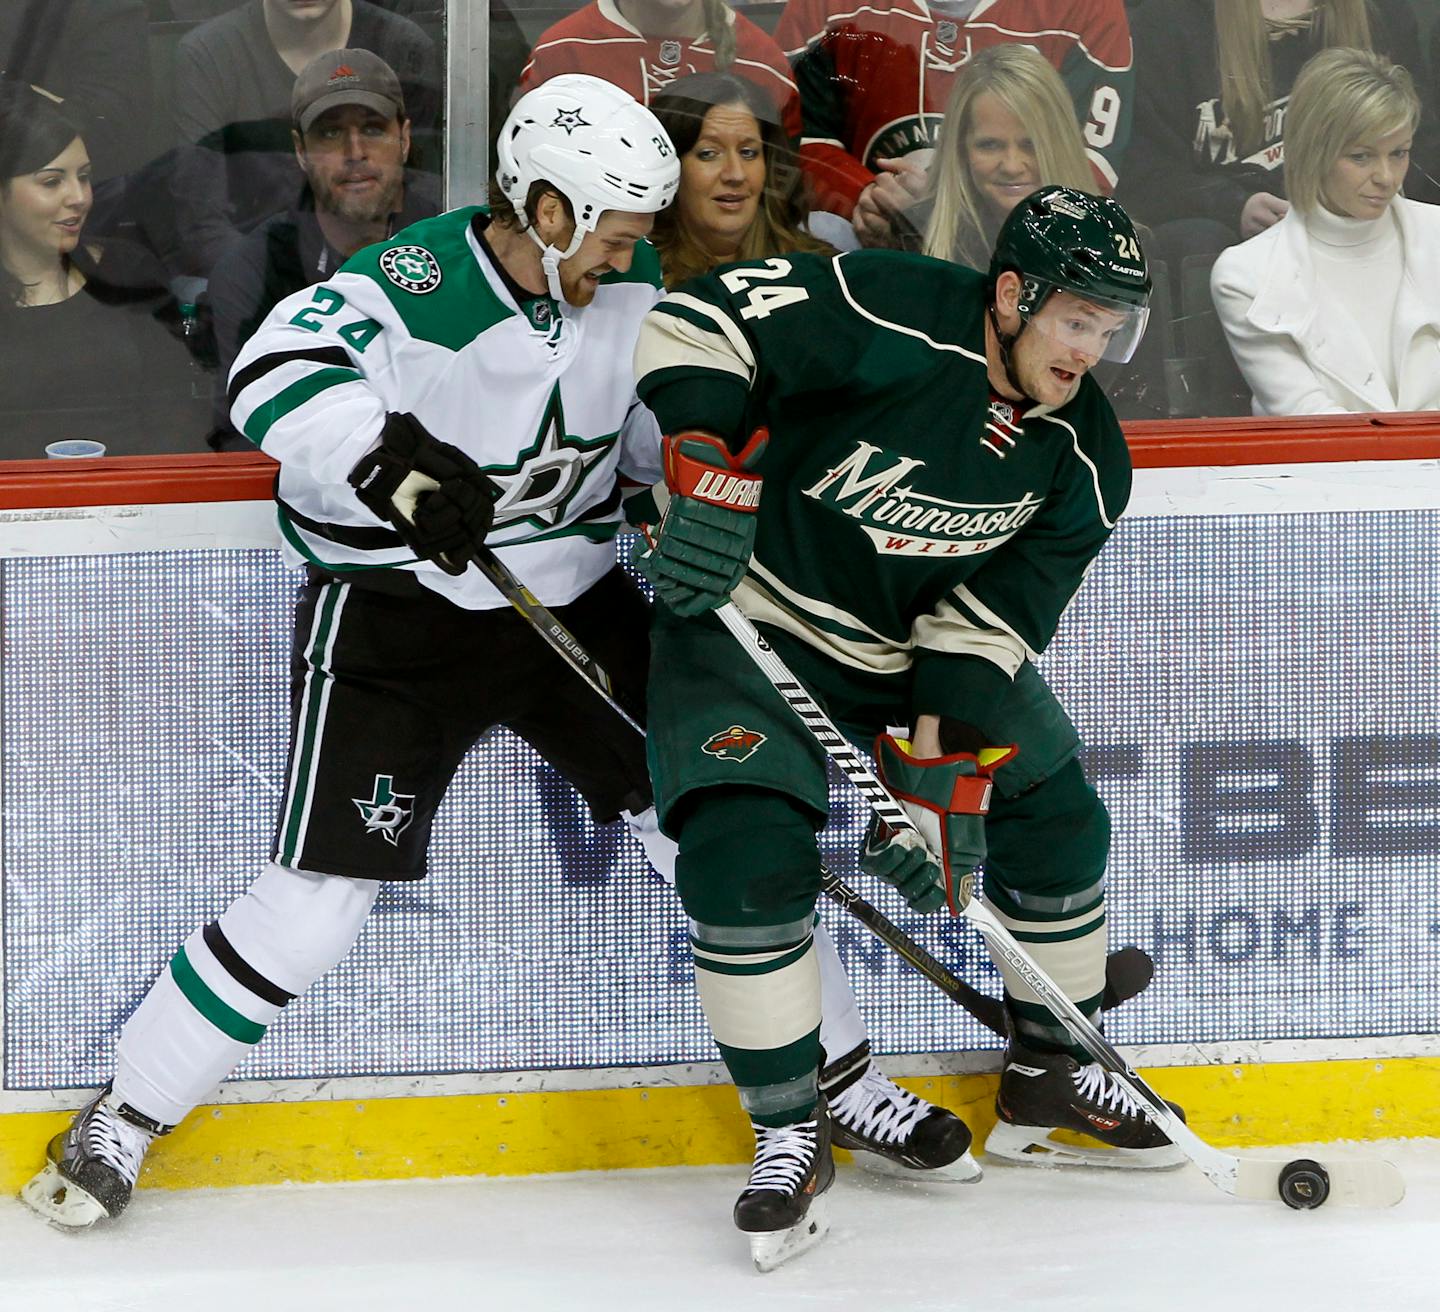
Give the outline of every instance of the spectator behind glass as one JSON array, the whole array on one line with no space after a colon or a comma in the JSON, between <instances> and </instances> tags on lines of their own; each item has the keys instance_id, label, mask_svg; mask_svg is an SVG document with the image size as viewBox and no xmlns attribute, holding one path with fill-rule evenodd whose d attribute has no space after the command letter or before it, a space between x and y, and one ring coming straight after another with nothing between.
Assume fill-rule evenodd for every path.
<instances>
[{"instance_id":1,"label":"spectator behind glass","mask_svg":"<svg viewBox=\"0 0 1440 1312\"><path fill-rule=\"evenodd\" d=\"M1373 49L1396 61L1419 58L1417 21L1406 0L1145 0L1134 14L1137 78L1136 128L1119 197L1133 215L1154 228L1174 222L1191 224L1189 235L1157 232L1172 262L1186 254L1217 251L1236 240L1249 238L1280 220L1288 208L1282 181L1288 102L1297 73L1311 55L1330 46ZM1426 170L1436 172L1435 160L1425 158Z\"/></svg>"},{"instance_id":2,"label":"spectator behind glass","mask_svg":"<svg viewBox=\"0 0 1440 1312\"><path fill-rule=\"evenodd\" d=\"M796 89L786 57L775 42L750 20L730 9L724 0L595 0L542 33L521 75L521 90L526 92L559 73L586 73L612 82L646 105L679 77L699 72L725 71L747 78L764 88L782 114L788 133L798 136L800 123Z\"/></svg>"},{"instance_id":3,"label":"spectator behind glass","mask_svg":"<svg viewBox=\"0 0 1440 1312\"><path fill-rule=\"evenodd\" d=\"M876 240L873 230L861 236L866 245L896 245L987 271L995 238L1003 221L1018 202L1043 184L1055 183L1086 191L1095 185L1072 102L1062 79L1042 56L1028 46L1004 45L981 51L956 80L946 107L941 143L930 170L928 195L897 216L892 240Z\"/></svg>"},{"instance_id":4,"label":"spectator behind glass","mask_svg":"<svg viewBox=\"0 0 1440 1312\"><path fill-rule=\"evenodd\" d=\"M82 232L93 201L89 153L73 122L55 103L26 85L0 80L0 339L6 343L5 367L0 370L0 457L44 457L46 444L71 437L102 442L110 455L197 449L195 415L188 412L188 355L169 327L178 326L178 310L163 288L163 274L145 252L121 242L82 242Z\"/></svg>"},{"instance_id":5,"label":"spectator behind glass","mask_svg":"<svg viewBox=\"0 0 1440 1312\"><path fill-rule=\"evenodd\" d=\"M0 68L12 79L29 83L64 103L65 112L89 145L95 180L122 174L143 164L151 100L151 75L144 0L6 0L0 7Z\"/></svg>"},{"instance_id":6,"label":"spectator behind glass","mask_svg":"<svg viewBox=\"0 0 1440 1312\"><path fill-rule=\"evenodd\" d=\"M810 216L799 192L800 170L772 103L756 85L729 74L702 73L678 80L650 104L681 159L681 179L675 202L657 214L651 240L660 254L664 282L668 289L728 262L801 252L825 253L834 249L810 225L823 216ZM830 225L842 239L849 228L842 218L829 214Z\"/></svg>"},{"instance_id":7,"label":"spectator behind glass","mask_svg":"<svg viewBox=\"0 0 1440 1312\"><path fill-rule=\"evenodd\" d=\"M998 230L1017 204L1043 185L1058 184L1084 191L1093 185L1093 176L1071 99L1061 76L1034 49L1016 44L985 49L966 67L952 89L936 159L931 166L932 193L896 218L896 244L986 272ZM1097 364L1094 372L1121 418L1156 418L1168 415L1164 337L1151 329L1129 362Z\"/></svg>"},{"instance_id":8,"label":"spectator behind glass","mask_svg":"<svg viewBox=\"0 0 1440 1312\"><path fill-rule=\"evenodd\" d=\"M440 83L434 44L415 24L363 0L252 0L244 6L202 25L182 40L177 54L175 96L177 126L181 142L188 143L176 172L175 197L181 223L183 271L207 278L227 246L288 205L303 181L291 140L290 99L296 75L319 54L339 48L362 48L376 53L394 69L402 85L416 142L432 133L437 121Z\"/></svg>"},{"instance_id":9,"label":"spectator behind glass","mask_svg":"<svg viewBox=\"0 0 1440 1312\"><path fill-rule=\"evenodd\" d=\"M924 173L954 80L979 51L999 44L1020 43L1034 47L1063 77L1085 130L1086 149L1094 170L1086 190L1107 192L1114 187L1130 130L1133 73L1130 34L1124 0L930 0L874 0L859 7L850 0L788 0L775 36L794 62L804 121L801 154L820 204L847 216L872 204L883 220L908 206L925 191Z\"/></svg>"},{"instance_id":10,"label":"spectator behind glass","mask_svg":"<svg viewBox=\"0 0 1440 1312\"><path fill-rule=\"evenodd\" d=\"M1255 413L1285 415L1440 409L1440 208L1400 197L1421 107L1409 73L1372 52L1334 48L1312 58L1296 80L1287 117L1285 181L1293 207L1277 225L1222 254L1214 267L1211 290L1229 342L1255 398Z\"/></svg>"},{"instance_id":11,"label":"spectator behind glass","mask_svg":"<svg viewBox=\"0 0 1440 1312\"><path fill-rule=\"evenodd\" d=\"M326 53L308 64L296 80L292 97L292 139L305 182L293 208L268 220L229 249L217 265L209 284L222 380L227 378L240 348L278 302L298 290L331 277L350 255L441 209L438 181L431 175L405 170L411 139L402 88L394 72L378 57L364 50L344 49ZM250 449L252 444L235 431L228 418L228 401L221 389L211 444L222 449Z\"/></svg>"}]
</instances>

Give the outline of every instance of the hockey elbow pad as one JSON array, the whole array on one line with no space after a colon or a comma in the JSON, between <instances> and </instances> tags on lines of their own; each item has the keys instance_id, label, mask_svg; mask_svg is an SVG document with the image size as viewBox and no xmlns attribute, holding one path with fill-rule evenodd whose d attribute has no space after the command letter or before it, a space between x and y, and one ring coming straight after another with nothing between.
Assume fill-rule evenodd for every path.
<instances>
[{"instance_id":1,"label":"hockey elbow pad","mask_svg":"<svg viewBox=\"0 0 1440 1312\"><path fill-rule=\"evenodd\" d=\"M896 830L875 816L867 829L861 861L862 869L895 885L915 909L927 913L946 903L956 915L970 899L971 877L986 855L984 821L989 809L994 772L1017 755L1016 746L987 747L976 753L955 753L931 759L913 757L902 743L887 733L876 739L875 755L879 777L913 821L924 841L923 847L913 832Z\"/></svg>"},{"instance_id":2,"label":"hockey elbow pad","mask_svg":"<svg viewBox=\"0 0 1440 1312\"><path fill-rule=\"evenodd\" d=\"M456 446L436 440L412 414L387 414L379 445L356 463L348 479L359 501L378 517L392 525L411 551L453 575L462 575L477 556L492 526L498 487L469 456Z\"/></svg>"},{"instance_id":3,"label":"hockey elbow pad","mask_svg":"<svg viewBox=\"0 0 1440 1312\"><path fill-rule=\"evenodd\" d=\"M768 431L759 428L740 452L732 453L722 439L709 433L683 432L663 438L665 481L671 496L650 549L639 564L661 600L679 615L693 616L723 605L744 574L753 549L762 480L757 468L768 441Z\"/></svg>"}]
</instances>

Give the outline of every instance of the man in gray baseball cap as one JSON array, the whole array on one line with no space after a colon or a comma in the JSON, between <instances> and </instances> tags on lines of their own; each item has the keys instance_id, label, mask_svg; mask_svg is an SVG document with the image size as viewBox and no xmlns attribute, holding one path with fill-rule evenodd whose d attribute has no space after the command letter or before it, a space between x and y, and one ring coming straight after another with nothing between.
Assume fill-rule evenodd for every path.
<instances>
[{"instance_id":1,"label":"man in gray baseball cap","mask_svg":"<svg viewBox=\"0 0 1440 1312\"><path fill-rule=\"evenodd\" d=\"M291 112L295 131L303 137L318 118L329 110L342 106L366 106L389 120L406 120L403 91L397 75L382 58L370 51L350 48L326 52L305 66L296 79L291 99Z\"/></svg>"},{"instance_id":2,"label":"man in gray baseball cap","mask_svg":"<svg viewBox=\"0 0 1440 1312\"><path fill-rule=\"evenodd\" d=\"M296 205L271 219L230 247L214 269L209 286L222 379L226 376L241 346L277 302L301 288L329 278L358 250L441 210L437 179L405 168L412 140L401 83L387 62L371 51L347 47L324 53L307 64L297 76L291 98L293 147L307 183ZM249 447L230 425L221 388L210 443L220 449Z\"/></svg>"}]
</instances>

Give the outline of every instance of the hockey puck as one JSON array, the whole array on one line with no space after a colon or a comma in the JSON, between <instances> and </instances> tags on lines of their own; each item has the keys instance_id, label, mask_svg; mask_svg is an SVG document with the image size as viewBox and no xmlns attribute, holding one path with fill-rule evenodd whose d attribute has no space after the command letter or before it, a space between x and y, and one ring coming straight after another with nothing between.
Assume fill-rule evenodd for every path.
<instances>
[{"instance_id":1,"label":"hockey puck","mask_svg":"<svg viewBox=\"0 0 1440 1312\"><path fill-rule=\"evenodd\" d=\"M1330 1183L1328 1173L1320 1163L1309 1159L1297 1159L1286 1164L1280 1172L1278 1180L1279 1197L1292 1209L1305 1210L1317 1208L1327 1200L1330 1192Z\"/></svg>"}]
</instances>

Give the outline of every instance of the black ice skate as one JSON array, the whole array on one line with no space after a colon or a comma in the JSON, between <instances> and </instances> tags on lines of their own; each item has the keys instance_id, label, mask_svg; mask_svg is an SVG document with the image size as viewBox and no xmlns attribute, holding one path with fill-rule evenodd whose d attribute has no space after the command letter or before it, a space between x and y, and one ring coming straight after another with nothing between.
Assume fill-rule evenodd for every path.
<instances>
[{"instance_id":1,"label":"black ice skate","mask_svg":"<svg viewBox=\"0 0 1440 1312\"><path fill-rule=\"evenodd\" d=\"M154 1138L170 1129L144 1117L126 1105L113 1103L109 1085L89 1104L79 1112L68 1130L55 1136L48 1145L46 1166L21 1189L21 1199L41 1216L59 1226L71 1229L85 1229L101 1219L118 1217L128 1203L146 1151Z\"/></svg>"},{"instance_id":2,"label":"black ice skate","mask_svg":"<svg viewBox=\"0 0 1440 1312\"><path fill-rule=\"evenodd\" d=\"M1081 1165L1137 1169L1172 1169L1183 1164L1187 1158L1148 1118L1126 1090L1096 1063L1082 1065L1069 1055L1032 1051L1012 1041L1007 1049L996 1104L999 1120L985 1143L985 1154L1028 1165L1048 1166ZM1053 1138L1058 1130L1095 1142ZM1171 1102L1169 1106L1183 1119L1183 1110Z\"/></svg>"},{"instance_id":3,"label":"black ice skate","mask_svg":"<svg viewBox=\"0 0 1440 1312\"><path fill-rule=\"evenodd\" d=\"M750 1236L752 1258L758 1271L767 1272L814 1246L829 1230L826 1193L835 1179L828 1114L822 1097L813 1120L775 1129L752 1123L756 1139L755 1156L749 1180L734 1206L734 1224Z\"/></svg>"},{"instance_id":4,"label":"black ice skate","mask_svg":"<svg viewBox=\"0 0 1440 1312\"><path fill-rule=\"evenodd\" d=\"M833 1145L853 1151L857 1165L872 1172L911 1181L932 1180L973 1183L983 1174L970 1152L972 1134L960 1117L898 1086L872 1063L868 1041L864 1041L852 1052L823 1068L819 1083L830 1107Z\"/></svg>"}]
</instances>

